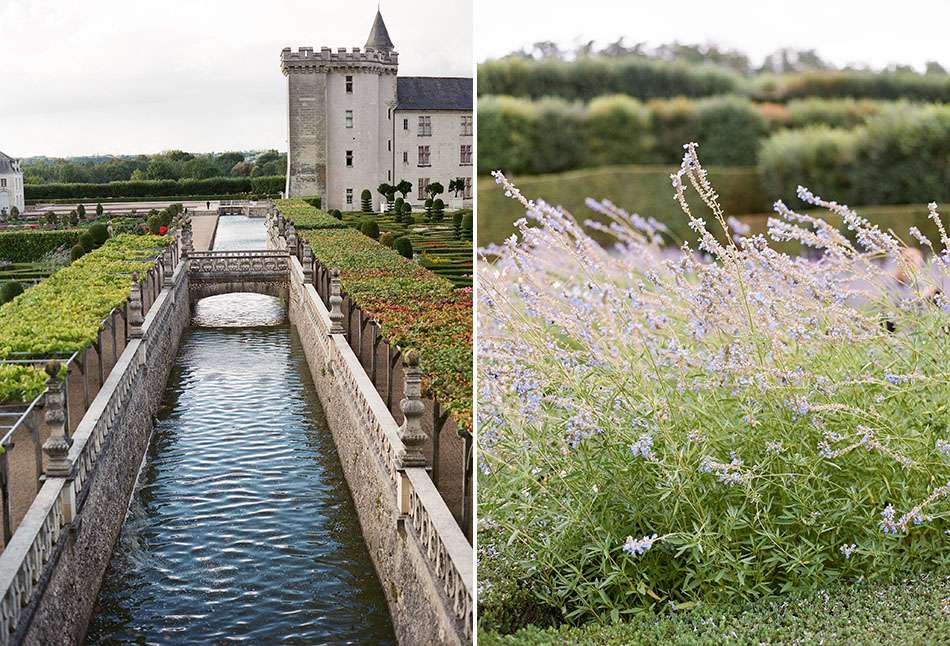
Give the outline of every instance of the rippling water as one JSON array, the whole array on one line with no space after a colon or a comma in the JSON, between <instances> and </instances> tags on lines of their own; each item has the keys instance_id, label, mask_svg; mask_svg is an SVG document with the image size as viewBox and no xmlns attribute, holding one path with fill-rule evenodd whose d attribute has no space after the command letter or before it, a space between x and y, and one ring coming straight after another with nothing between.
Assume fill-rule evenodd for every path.
<instances>
[{"instance_id":1,"label":"rippling water","mask_svg":"<svg viewBox=\"0 0 950 646\"><path fill-rule=\"evenodd\" d=\"M267 328L195 328L185 333L126 522L104 581L87 639L91 644L134 643L201 644L241 641L257 644L288 643L334 643L382 644L395 643L384 595L369 558L341 467L294 330L284 324ZM282 308L248 309L264 316L258 320L234 313L236 297L217 297L225 301L201 304L195 323L208 325L257 324L283 318Z\"/></svg>"},{"instance_id":2,"label":"rippling water","mask_svg":"<svg viewBox=\"0 0 950 646\"><path fill-rule=\"evenodd\" d=\"M266 248L266 231L264 218L252 218L245 216L223 216L219 219L213 246L213 250L262 250Z\"/></svg>"}]
</instances>

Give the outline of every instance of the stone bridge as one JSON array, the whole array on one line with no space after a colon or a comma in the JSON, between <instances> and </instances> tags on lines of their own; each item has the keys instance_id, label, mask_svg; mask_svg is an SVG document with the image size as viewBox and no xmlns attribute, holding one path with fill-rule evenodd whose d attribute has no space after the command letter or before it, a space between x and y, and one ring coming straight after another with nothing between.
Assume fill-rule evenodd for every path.
<instances>
[{"instance_id":1,"label":"stone bridge","mask_svg":"<svg viewBox=\"0 0 950 646\"><path fill-rule=\"evenodd\" d=\"M188 253L189 300L192 304L205 297L231 293L248 292L278 297L286 302L288 294L289 270L289 253L283 250L242 250L240 251L224 251L192 252Z\"/></svg>"}]
</instances>

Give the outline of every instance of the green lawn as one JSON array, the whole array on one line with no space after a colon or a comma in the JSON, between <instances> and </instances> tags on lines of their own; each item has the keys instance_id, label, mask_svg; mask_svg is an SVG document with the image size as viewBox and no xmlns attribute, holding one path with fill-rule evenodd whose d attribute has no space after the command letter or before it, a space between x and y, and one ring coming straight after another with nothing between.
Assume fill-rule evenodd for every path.
<instances>
[{"instance_id":1,"label":"green lawn","mask_svg":"<svg viewBox=\"0 0 950 646\"><path fill-rule=\"evenodd\" d=\"M511 179L528 199L540 198L552 204L562 206L582 221L595 215L585 204L585 198L608 199L618 206L646 217L651 216L669 226L679 239L692 238L684 216L674 201L669 175L676 169L664 166L611 166L555 174ZM722 204L727 215L734 215L751 225L754 233L764 233L772 200L762 192L755 169L742 167L710 167L710 179L720 192ZM513 222L524 215L521 205L506 196L491 176L478 179L478 243L480 247L493 243L500 243L514 232ZM885 229L891 228L906 241L912 242L907 234L909 226L916 226L932 239L937 239L935 226L927 217L927 207L923 205L897 205L889 206L858 207L859 213ZM686 192L695 214L709 216L709 212L704 204L696 204L695 193L691 188ZM790 204L793 209L801 204Z\"/></svg>"},{"instance_id":2,"label":"green lawn","mask_svg":"<svg viewBox=\"0 0 950 646\"><path fill-rule=\"evenodd\" d=\"M472 287L472 242L456 238L451 212L446 213L442 222L436 223L425 223L421 216L415 215L416 222L411 225L396 222L390 214L367 215L360 212L343 213L344 221L355 226L368 219L375 219L379 226L381 233L390 232L399 232L407 236L412 242L413 250L422 266L452 282L457 288Z\"/></svg>"},{"instance_id":3,"label":"green lawn","mask_svg":"<svg viewBox=\"0 0 950 646\"><path fill-rule=\"evenodd\" d=\"M649 614L629 622L605 626L593 625L549 629L525 628L513 635L503 636L485 632L479 634L479 646L534 646L562 644L588 645L655 644L699 645L728 644L950 644L950 573L928 573L917 575L897 583L858 584L837 589L750 604L725 607L703 606L684 611Z\"/></svg>"}]
</instances>

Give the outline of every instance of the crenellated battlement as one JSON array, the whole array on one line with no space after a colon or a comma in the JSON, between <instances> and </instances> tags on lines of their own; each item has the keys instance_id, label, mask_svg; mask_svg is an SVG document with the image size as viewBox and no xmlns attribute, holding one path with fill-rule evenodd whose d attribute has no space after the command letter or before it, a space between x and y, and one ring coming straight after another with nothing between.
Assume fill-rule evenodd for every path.
<instances>
[{"instance_id":1,"label":"crenellated battlement","mask_svg":"<svg viewBox=\"0 0 950 646\"><path fill-rule=\"evenodd\" d=\"M319 50L309 47L301 47L294 51L288 47L281 51L281 70L286 74L292 71L297 71L364 68L368 71L395 73L398 66L398 53L391 51L376 50L371 48L339 48L335 51L328 47L323 47Z\"/></svg>"}]
</instances>

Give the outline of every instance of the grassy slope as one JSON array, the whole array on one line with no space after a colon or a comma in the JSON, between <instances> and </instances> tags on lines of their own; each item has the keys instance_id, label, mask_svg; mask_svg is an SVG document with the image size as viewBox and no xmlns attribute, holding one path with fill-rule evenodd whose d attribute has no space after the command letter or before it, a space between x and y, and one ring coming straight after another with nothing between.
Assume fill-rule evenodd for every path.
<instances>
[{"instance_id":1,"label":"grassy slope","mask_svg":"<svg viewBox=\"0 0 950 646\"><path fill-rule=\"evenodd\" d=\"M479 634L479 646L538 646L570 643L579 645L636 644L806 644L823 643L846 644L950 644L950 574L918 574L900 583L858 585L831 591L821 591L784 600L723 608L705 607L658 616L650 615L638 620L609 626L591 625L574 628L547 629L525 628L514 635L504 636L483 632Z\"/></svg>"},{"instance_id":2,"label":"grassy slope","mask_svg":"<svg viewBox=\"0 0 950 646\"><path fill-rule=\"evenodd\" d=\"M688 235L685 217L673 199L669 176L674 168L662 166L612 166L556 174L512 179L528 199L542 198L550 203L562 206L581 220L591 217L592 213L584 204L586 198L609 199L618 206L646 217L652 216L671 227L680 237ZM719 191L726 214L740 216L751 225L754 232L763 234L772 200L762 192L754 168L713 167L709 170L711 180ZM513 222L523 216L523 209L514 201L506 197L490 176L478 179L478 246L500 243L514 232ZM934 240L936 231L927 217L927 208L923 205L899 205L859 208L859 212L883 228L891 228L907 241L907 229L914 224ZM695 193L690 189L688 196L696 214L708 215L709 211L695 199Z\"/></svg>"}]
</instances>

